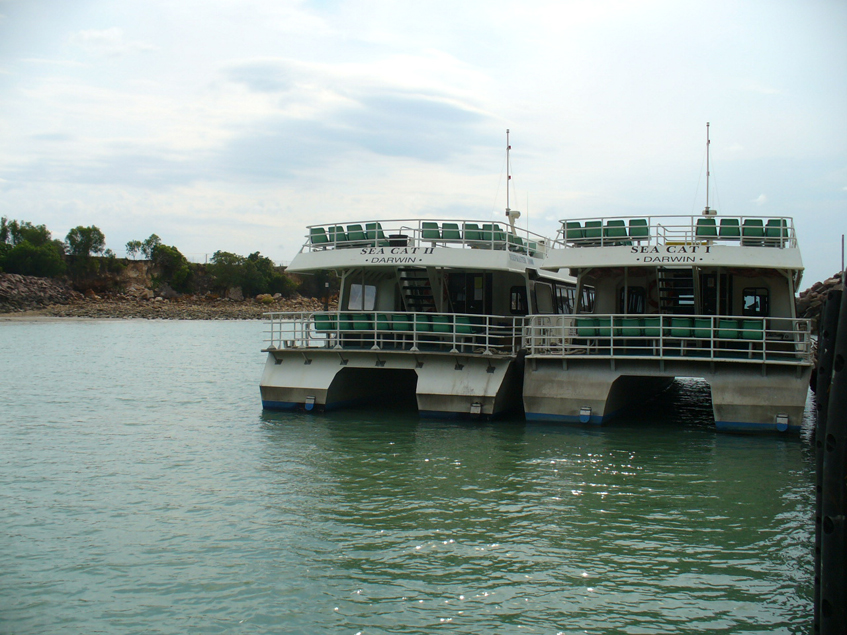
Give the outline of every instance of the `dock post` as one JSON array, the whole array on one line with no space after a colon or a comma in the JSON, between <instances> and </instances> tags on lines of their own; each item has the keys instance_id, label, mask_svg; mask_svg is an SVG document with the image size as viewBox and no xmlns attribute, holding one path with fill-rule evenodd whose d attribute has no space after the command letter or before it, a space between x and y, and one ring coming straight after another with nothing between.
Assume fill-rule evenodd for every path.
<instances>
[{"instance_id":1,"label":"dock post","mask_svg":"<svg viewBox=\"0 0 847 635\"><path fill-rule=\"evenodd\" d=\"M840 310L835 336L834 356L832 366L832 379L830 383L825 435L823 439L823 471L821 505L821 537L820 570L821 578L820 611L820 634L825 635L843 633L847 618L847 522L847 484L844 479L847 474L847 294L842 293Z\"/></svg>"}]
</instances>

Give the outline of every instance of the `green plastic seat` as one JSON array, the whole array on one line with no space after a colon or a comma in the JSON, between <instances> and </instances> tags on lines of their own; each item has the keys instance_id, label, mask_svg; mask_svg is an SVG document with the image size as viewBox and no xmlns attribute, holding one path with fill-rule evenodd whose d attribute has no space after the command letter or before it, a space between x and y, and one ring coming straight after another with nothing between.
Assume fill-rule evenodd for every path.
<instances>
[{"instance_id":1,"label":"green plastic seat","mask_svg":"<svg viewBox=\"0 0 847 635\"><path fill-rule=\"evenodd\" d=\"M670 318L670 327L668 330L668 337L683 339L691 338L693 333L693 321L691 318L675 317Z\"/></svg>"},{"instance_id":2,"label":"green plastic seat","mask_svg":"<svg viewBox=\"0 0 847 635\"><path fill-rule=\"evenodd\" d=\"M742 245L763 245L764 229L762 219L745 219L742 225Z\"/></svg>"},{"instance_id":3,"label":"green plastic seat","mask_svg":"<svg viewBox=\"0 0 847 635\"><path fill-rule=\"evenodd\" d=\"M323 227L310 227L310 242L314 245L325 245L329 243L329 239Z\"/></svg>"},{"instance_id":4,"label":"green plastic seat","mask_svg":"<svg viewBox=\"0 0 847 635\"><path fill-rule=\"evenodd\" d=\"M614 331L616 337L631 338L643 336L642 320L638 318L617 317L615 320L615 327Z\"/></svg>"},{"instance_id":5,"label":"green plastic seat","mask_svg":"<svg viewBox=\"0 0 847 635\"><path fill-rule=\"evenodd\" d=\"M354 330L353 324L353 320L351 314L347 313L340 313L339 316L339 320L338 324L341 331L350 331Z\"/></svg>"},{"instance_id":6,"label":"green plastic seat","mask_svg":"<svg viewBox=\"0 0 847 635\"><path fill-rule=\"evenodd\" d=\"M464 223L464 233L466 241L471 242L479 242L483 240L481 230L479 226L475 223Z\"/></svg>"},{"instance_id":7,"label":"green plastic seat","mask_svg":"<svg viewBox=\"0 0 847 635\"><path fill-rule=\"evenodd\" d=\"M722 218L720 222L720 238L730 240L735 240L740 239L740 232L739 219L735 218Z\"/></svg>"},{"instance_id":8,"label":"green plastic seat","mask_svg":"<svg viewBox=\"0 0 847 635\"><path fill-rule=\"evenodd\" d=\"M696 236L699 238L714 238L718 236L718 233L715 218L698 218L696 228Z\"/></svg>"},{"instance_id":9,"label":"green plastic seat","mask_svg":"<svg viewBox=\"0 0 847 635\"><path fill-rule=\"evenodd\" d=\"M739 333L739 339L754 341L762 341L764 336L763 329L763 322L758 320L742 320L740 325L741 329Z\"/></svg>"},{"instance_id":10,"label":"green plastic seat","mask_svg":"<svg viewBox=\"0 0 847 635\"><path fill-rule=\"evenodd\" d=\"M360 224L354 224L350 225L347 225L347 237L349 242L363 243L367 241L367 236Z\"/></svg>"},{"instance_id":11,"label":"green plastic seat","mask_svg":"<svg viewBox=\"0 0 847 635\"><path fill-rule=\"evenodd\" d=\"M419 313L414 315L414 327L415 331L420 332L432 332L432 327L431 321L429 315Z\"/></svg>"},{"instance_id":12,"label":"green plastic seat","mask_svg":"<svg viewBox=\"0 0 847 635\"><path fill-rule=\"evenodd\" d=\"M596 320L593 318L576 318L575 322L576 326L577 336L581 338L593 338L597 337Z\"/></svg>"},{"instance_id":13,"label":"green plastic seat","mask_svg":"<svg viewBox=\"0 0 847 635\"><path fill-rule=\"evenodd\" d=\"M629 237L634 241L646 240L649 239L649 227L646 219L629 219Z\"/></svg>"},{"instance_id":14,"label":"green plastic seat","mask_svg":"<svg viewBox=\"0 0 847 635\"><path fill-rule=\"evenodd\" d=\"M441 240L441 235L438 223L434 222L423 221L421 224L422 230L421 236L422 240L437 241Z\"/></svg>"},{"instance_id":15,"label":"green plastic seat","mask_svg":"<svg viewBox=\"0 0 847 635\"><path fill-rule=\"evenodd\" d=\"M565 221L565 228L564 237L567 242L577 242L583 240L585 237L585 231L582 227L580 221Z\"/></svg>"},{"instance_id":16,"label":"green plastic seat","mask_svg":"<svg viewBox=\"0 0 847 635\"><path fill-rule=\"evenodd\" d=\"M584 231L585 239L599 242L602 235L602 221L596 220L598 221L586 221L585 224Z\"/></svg>"},{"instance_id":17,"label":"green plastic seat","mask_svg":"<svg viewBox=\"0 0 847 635\"><path fill-rule=\"evenodd\" d=\"M597 336L600 337L607 338L611 337L612 330L610 317L605 317L601 318L595 318L596 322L597 332Z\"/></svg>"},{"instance_id":18,"label":"green plastic seat","mask_svg":"<svg viewBox=\"0 0 847 635\"><path fill-rule=\"evenodd\" d=\"M619 245L628 243L628 236L626 228L625 221L621 220L608 220L604 229L605 242L608 244Z\"/></svg>"},{"instance_id":19,"label":"green plastic seat","mask_svg":"<svg viewBox=\"0 0 847 635\"><path fill-rule=\"evenodd\" d=\"M643 318L644 334L647 337L651 337L656 338L660 336L661 331L660 327L661 323L661 317L649 317L647 318Z\"/></svg>"},{"instance_id":20,"label":"green plastic seat","mask_svg":"<svg viewBox=\"0 0 847 635\"><path fill-rule=\"evenodd\" d=\"M523 253L527 253L527 250L521 237L508 233L506 236L509 250L514 252Z\"/></svg>"},{"instance_id":21,"label":"green plastic seat","mask_svg":"<svg viewBox=\"0 0 847 635\"><path fill-rule=\"evenodd\" d=\"M456 332L459 334L471 334L479 332L479 320L470 316L460 316L455 316Z\"/></svg>"},{"instance_id":22,"label":"green plastic seat","mask_svg":"<svg viewBox=\"0 0 847 635\"><path fill-rule=\"evenodd\" d=\"M387 239L379 222L366 224L366 237L369 243L379 246L388 246L389 242Z\"/></svg>"},{"instance_id":23,"label":"green plastic seat","mask_svg":"<svg viewBox=\"0 0 847 635\"><path fill-rule=\"evenodd\" d=\"M788 237L788 231L787 220L783 218L776 219L769 219L765 227L765 235L766 239L765 244L769 246L782 247Z\"/></svg>"},{"instance_id":24,"label":"green plastic seat","mask_svg":"<svg viewBox=\"0 0 847 635\"><path fill-rule=\"evenodd\" d=\"M442 224L442 239L452 241L462 241L462 236L461 231L457 223L448 223L446 222Z\"/></svg>"},{"instance_id":25,"label":"green plastic seat","mask_svg":"<svg viewBox=\"0 0 847 635\"><path fill-rule=\"evenodd\" d=\"M718 319L717 338L722 340L733 339L738 339L740 335L739 330L739 324L737 320L733 319Z\"/></svg>"},{"instance_id":26,"label":"green plastic seat","mask_svg":"<svg viewBox=\"0 0 847 635\"><path fill-rule=\"evenodd\" d=\"M392 330L398 332L411 332L413 329L413 316L409 314L399 313L395 313L391 315L392 323Z\"/></svg>"},{"instance_id":27,"label":"green plastic seat","mask_svg":"<svg viewBox=\"0 0 847 635\"><path fill-rule=\"evenodd\" d=\"M335 331L337 327L338 316L336 314L316 313L314 317L315 330L322 332Z\"/></svg>"},{"instance_id":28,"label":"green plastic seat","mask_svg":"<svg viewBox=\"0 0 847 635\"><path fill-rule=\"evenodd\" d=\"M327 233L329 240L339 246L339 243L344 243L348 242L347 235L342 226L334 226L328 228Z\"/></svg>"},{"instance_id":29,"label":"green plastic seat","mask_svg":"<svg viewBox=\"0 0 847 635\"><path fill-rule=\"evenodd\" d=\"M694 318L694 338L707 339L711 337L711 318Z\"/></svg>"},{"instance_id":30,"label":"green plastic seat","mask_svg":"<svg viewBox=\"0 0 847 635\"><path fill-rule=\"evenodd\" d=\"M376 313L376 329L379 331L389 331L393 330L393 320L391 314L381 313Z\"/></svg>"},{"instance_id":31,"label":"green plastic seat","mask_svg":"<svg viewBox=\"0 0 847 635\"><path fill-rule=\"evenodd\" d=\"M373 330L373 321L374 315L371 313L355 313L357 314L352 314L353 330Z\"/></svg>"},{"instance_id":32,"label":"green plastic seat","mask_svg":"<svg viewBox=\"0 0 847 635\"><path fill-rule=\"evenodd\" d=\"M438 333L448 333L452 332L452 321L450 315L436 314L429 317L432 325L432 331Z\"/></svg>"}]
</instances>

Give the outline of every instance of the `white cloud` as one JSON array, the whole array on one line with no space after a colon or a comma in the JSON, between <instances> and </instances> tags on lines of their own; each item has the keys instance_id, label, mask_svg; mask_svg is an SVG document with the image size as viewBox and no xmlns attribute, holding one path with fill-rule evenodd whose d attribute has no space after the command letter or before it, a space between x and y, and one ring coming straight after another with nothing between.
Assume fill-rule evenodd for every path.
<instances>
[{"instance_id":1,"label":"white cloud","mask_svg":"<svg viewBox=\"0 0 847 635\"><path fill-rule=\"evenodd\" d=\"M767 203L767 196L764 194L760 194L757 198L752 200L752 202L758 206L761 206Z\"/></svg>"},{"instance_id":2,"label":"white cloud","mask_svg":"<svg viewBox=\"0 0 847 635\"><path fill-rule=\"evenodd\" d=\"M129 41L125 40L123 29L115 27L102 30L83 30L72 34L69 38L69 42L73 45L80 47L87 52L94 54L101 54L109 56L119 56L134 52L155 50L155 46L139 41Z\"/></svg>"}]
</instances>

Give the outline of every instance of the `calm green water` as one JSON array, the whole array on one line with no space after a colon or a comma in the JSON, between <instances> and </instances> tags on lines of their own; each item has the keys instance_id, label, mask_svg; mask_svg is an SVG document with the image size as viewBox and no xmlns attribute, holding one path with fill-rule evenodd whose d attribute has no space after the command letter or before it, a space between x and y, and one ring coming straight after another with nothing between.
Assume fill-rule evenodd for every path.
<instances>
[{"instance_id":1,"label":"calm green water","mask_svg":"<svg viewBox=\"0 0 847 635\"><path fill-rule=\"evenodd\" d=\"M260 322L92 322L0 323L0 633L675 633L810 633L812 574L813 455L805 440L719 435L713 431L703 383L680 383L666 399L605 428L557 427L513 421L467 424L419 420L414 412L362 411L316 416L262 413L258 393L263 328Z\"/></svg>"}]
</instances>

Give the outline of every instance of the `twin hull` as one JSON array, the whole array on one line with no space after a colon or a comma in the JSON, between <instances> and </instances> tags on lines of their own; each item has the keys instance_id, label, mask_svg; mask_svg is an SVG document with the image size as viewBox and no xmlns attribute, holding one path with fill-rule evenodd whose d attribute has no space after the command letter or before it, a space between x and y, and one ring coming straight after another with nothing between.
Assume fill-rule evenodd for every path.
<instances>
[{"instance_id":1,"label":"twin hull","mask_svg":"<svg viewBox=\"0 0 847 635\"><path fill-rule=\"evenodd\" d=\"M502 414L521 407L522 358L494 356L460 356L426 353L354 351L350 350L337 351L322 349L269 351L260 386L263 406L270 409L329 410L352 405L406 400L414 394L420 414L446 417L476 416L486 418Z\"/></svg>"}]
</instances>

